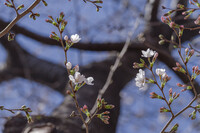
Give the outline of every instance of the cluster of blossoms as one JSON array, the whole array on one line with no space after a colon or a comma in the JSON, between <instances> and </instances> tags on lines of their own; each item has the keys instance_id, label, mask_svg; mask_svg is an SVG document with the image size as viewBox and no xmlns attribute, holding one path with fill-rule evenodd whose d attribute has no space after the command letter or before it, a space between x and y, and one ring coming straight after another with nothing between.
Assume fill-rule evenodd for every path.
<instances>
[{"instance_id":1,"label":"cluster of blossoms","mask_svg":"<svg viewBox=\"0 0 200 133\"><path fill-rule=\"evenodd\" d=\"M172 22L171 16L170 16L172 12L171 12L169 13L168 13L161 17L161 21L164 23L169 25L169 27L175 30L176 29L178 29L178 36L181 37L183 35L184 25L182 25L176 24L173 20Z\"/></svg>"},{"instance_id":2,"label":"cluster of blossoms","mask_svg":"<svg viewBox=\"0 0 200 133\"><path fill-rule=\"evenodd\" d=\"M136 83L136 86L139 87L140 90L145 90L147 87L145 83L154 83L154 81L150 79L147 79L145 76L145 71L144 71L141 69L139 69L139 74L138 72L135 79ZM142 55L140 56L147 58L148 58L148 60L151 66L149 69L152 69L153 65L155 61L158 56L158 53L157 52L152 50L148 48L146 51L142 50ZM166 82L170 79L167 74L166 75L165 69L157 68L156 71L156 73L160 78L161 79L165 82ZM145 60L140 59L141 63L136 63L135 62L133 67L136 68L147 67L147 66L144 61ZM153 57L152 61L150 61L150 58Z\"/></svg>"},{"instance_id":3,"label":"cluster of blossoms","mask_svg":"<svg viewBox=\"0 0 200 133\"><path fill-rule=\"evenodd\" d=\"M85 84L90 85L95 85L92 83L94 79L93 78L93 77L84 78L86 77L79 72L79 67L77 64L72 70L72 64L69 62L67 62L66 65L66 67L70 73L69 78L71 82L75 85L81 85Z\"/></svg>"}]
</instances>

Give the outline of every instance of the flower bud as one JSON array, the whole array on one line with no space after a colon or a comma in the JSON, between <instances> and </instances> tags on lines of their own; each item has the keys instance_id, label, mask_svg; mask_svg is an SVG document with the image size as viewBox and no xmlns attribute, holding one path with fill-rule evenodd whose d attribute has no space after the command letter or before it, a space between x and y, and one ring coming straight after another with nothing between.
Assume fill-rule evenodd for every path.
<instances>
[{"instance_id":1,"label":"flower bud","mask_svg":"<svg viewBox=\"0 0 200 133\"><path fill-rule=\"evenodd\" d=\"M177 61L176 64L177 67L182 67Z\"/></svg>"},{"instance_id":2,"label":"flower bud","mask_svg":"<svg viewBox=\"0 0 200 133\"><path fill-rule=\"evenodd\" d=\"M177 124L176 124L171 128L170 133L175 133L178 129L179 125Z\"/></svg>"},{"instance_id":3,"label":"flower bud","mask_svg":"<svg viewBox=\"0 0 200 133\"><path fill-rule=\"evenodd\" d=\"M162 41L164 38L165 37L161 34L160 33L159 37Z\"/></svg>"},{"instance_id":4,"label":"flower bud","mask_svg":"<svg viewBox=\"0 0 200 133\"><path fill-rule=\"evenodd\" d=\"M192 86L187 86L188 91L189 90L192 89Z\"/></svg>"},{"instance_id":5,"label":"flower bud","mask_svg":"<svg viewBox=\"0 0 200 133\"><path fill-rule=\"evenodd\" d=\"M106 111L101 114L110 114L110 112L108 111Z\"/></svg>"},{"instance_id":6,"label":"flower bud","mask_svg":"<svg viewBox=\"0 0 200 133\"><path fill-rule=\"evenodd\" d=\"M170 110L165 108L166 107L161 107L160 109L160 113L166 112L170 112Z\"/></svg>"},{"instance_id":7,"label":"flower bud","mask_svg":"<svg viewBox=\"0 0 200 133\"><path fill-rule=\"evenodd\" d=\"M45 0L42 0L43 3L46 7L48 5Z\"/></svg>"},{"instance_id":8,"label":"flower bud","mask_svg":"<svg viewBox=\"0 0 200 133\"><path fill-rule=\"evenodd\" d=\"M157 51L154 55L153 60L153 62L155 62L158 56L158 55Z\"/></svg>"},{"instance_id":9,"label":"flower bud","mask_svg":"<svg viewBox=\"0 0 200 133\"><path fill-rule=\"evenodd\" d=\"M189 113L189 117L191 117L191 121L192 120L196 119L196 110L194 110L190 115Z\"/></svg>"},{"instance_id":10,"label":"flower bud","mask_svg":"<svg viewBox=\"0 0 200 133\"><path fill-rule=\"evenodd\" d=\"M155 99L160 99L164 100L164 98L162 96L158 95L154 92L151 92L150 95L151 95L150 98Z\"/></svg>"},{"instance_id":11,"label":"flower bud","mask_svg":"<svg viewBox=\"0 0 200 133\"><path fill-rule=\"evenodd\" d=\"M65 42L66 41L68 40L68 36L66 34L64 37Z\"/></svg>"},{"instance_id":12,"label":"flower bud","mask_svg":"<svg viewBox=\"0 0 200 133\"><path fill-rule=\"evenodd\" d=\"M179 83L175 84L179 87L182 87L182 84Z\"/></svg>"},{"instance_id":13,"label":"flower bud","mask_svg":"<svg viewBox=\"0 0 200 133\"><path fill-rule=\"evenodd\" d=\"M70 92L72 91L68 90L65 92L69 95L73 98L74 98L74 95Z\"/></svg>"},{"instance_id":14,"label":"flower bud","mask_svg":"<svg viewBox=\"0 0 200 133\"><path fill-rule=\"evenodd\" d=\"M133 68L140 68L139 63L134 62L133 64Z\"/></svg>"},{"instance_id":15,"label":"flower bud","mask_svg":"<svg viewBox=\"0 0 200 133\"><path fill-rule=\"evenodd\" d=\"M52 23L53 21L48 19L44 20L49 23Z\"/></svg>"},{"instance_id":16,"label":"flower bud","mask_svg":"<svg viewBox=\"0 0 200 133\"><path fill-rule=\"evenodd\" d=\"M79 70L79 66L77 64L74 68L75 72L78 72Z\"/></svg>"},{"instance_id":17,"label":"flower bud","mask_svg":"<svg viewBox=\"0 0 200 133\"><path fill-rule=\"evenodd\" d=\"M112 109L116 106L112 105L105 105L104 108L107 109Z\"/></svg>"},{"instance_id":18,"label":"flower bud","mask_svg":"<svg viewBox=\"0 0 200 133\"><path fill-rule=\"evenodd\" d=\"M189 49L190 48L186 48L185 51L186 55L188 55Z\"/></svg>"},{"instance_id":19,"label":"flower bud","mask_svg":"<svg viewBox=\"0 0 200 133\"><path fill-rule=\"evenodd\" d=\"M181 92L183 92L187 90L188 89L182 89Z\"/></svg>"},{"instance_id":20,"label":"flower bud","mask_svg":"<svg viewBox=\"0 0 200 133\"><path fill-rule=\"evenodd\" d=\"M194 107L199 108L200 108L200 105L197 105Z\"/></svg>"},{"instance_id":21,"label":"flower bud","mask_svg":"<svg viewBox=\"0 0 200 133\"><path fill-rule=\"evenodd\" d=\"M161 45L165 44L165 40L160 40L159 43Z\"/></svg>"},{"instance_id":22,"label":"flower bud","mask_svg":"<svg viewBox=\"0 0 200 133\"><path fill-rule=\"evenodd\" d=\"M188 57L189 55L189 57L193 56L194 52L194 49L192 49L189 53Z\"/></svg>"},{"instance_id":23,"label":"flower bud","mask_svg":"<svg viewBox=\"0 0 200 133\"><path fill-rule=\"evenodd\" d=\"M176 24L175 22L170 22L170 25L169 23L170 28L175 28Z\"/></svg>"},{"instance_id":24,"label":"flower bud","mask_svg":"<svg viewBox=\"0 0 200 133\"><path fill-rule=\"evenodd\" d=\"M186 7L184 5L180 4L179 5L178 3L177 8L184 9Z\"/></svg>"},{"instance_id":25,"label":"flower bud","mask_svg":"<svg viewBox=\"0 0 200 133\"><path fill-rule=\"evenodd\" d=\"M176 96L176 92L174 92L172 96L174 99Z\"/></svg>"},{"instance_id":26,"label":"flower bud","mask_svg":"<svg viewBox=\"0 0 200 133\"><path fill-rule=\"evenodd\" d=\"M169 95L171 98L172 94L172 88L170 88L169 91Z\"/></svg>"},{"instance_id":27,"label":"flower bud","mask_svg":"<svg viewBox=\"0 0 200 133\"><path fill-rule=\"evenodd\" d=\"M198 17L194 22L196 25L200 25L200 14Z\"/></svg>"},{"instance_id":28,"label":"flower bud","mask_svg":"<svg viewBox=\"0 0 200 133\"><path fill-rule=\"evenodd\" d=\"M180 93L179 93L173 98L176 99L180 96Z\"/></svg>"},{"instance_id":29,"label":"flower bud","mask_svg":"<svg viewBox=\"0 0 200 133\"><path fill-rule=\"evenodd\" d=\"M174 98L170 97L168 102L169 104L170 105L173 101L173 99Z\"/></svg>"},{"instance_id":30,"label":"flower bud","mask_svg":"<svg viewBox=\"0 0 200 133\"><path fill-rule=\"evenodd\" d=\"M67 62L66 65L67 69L70 70L71 70L72 66L73 65L69 62Z\"/></svg>"},{"instance_id":31,"label":"flower bud","mask_svg":"<svg viewBox=\"0 0 200 133\"><path fill-rule=\"evenodd\" d=\"M8 37L8 41L13 41L15 36L15 34L10 32L9 31Z\"/></svg>"}]
</instances>

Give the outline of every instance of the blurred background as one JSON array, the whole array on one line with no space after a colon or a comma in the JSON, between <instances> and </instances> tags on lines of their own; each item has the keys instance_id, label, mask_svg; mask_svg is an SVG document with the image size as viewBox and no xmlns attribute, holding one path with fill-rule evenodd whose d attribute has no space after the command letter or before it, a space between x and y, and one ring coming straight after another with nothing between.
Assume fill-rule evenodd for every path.
<instances>
[{"instance_id":1,"label":"blurred background","mask_svg":"<svg viewBox=\"0 0 200 133\"><path fill-rule=\"evenodd\" d=\"M55 87L50 87L57 83L50 85L43 80L37 82L36 77L26 65L26 62L23 62L23 55L13 62L14 58L19 57L14 54L19 54L24 51L42 61L46 61L64 68L64 53L61 47L53 41L51 42L47 39L51 32L56 30L53 26L45 22L49 15L54 17L58 17L60 12L64 12L66 19L68 23L64 34L69 36L73 34L79 34L82 39L78 46L70 49L68 53L69 61L74 65L78 64L83 67L95 62L97 63L116 56L118 51L114 45L119 43L124 44L127 38L128 34L133 28L137 20L139 24L132 37L135 42L140 42L143 37L148 39L151 34L147 29L151 29L158 25L161 26L160 18L166 11L161 9L162 4L167 7L176 8L176 4L179 0L104 0L100 11L96 12L95 6L90 3L85 3L80 0L60 0L55 2L54 0L47 0L48 6L44 8L43 4L39 4L32 12L39 12L40 16L35 21L26 16L21 19L17 24L17 28L12 30L16 35L15 42L18 45L16 49L12 49L12 43L6 41L1 37L0 42L0 105L10 108L19 108L24 104L32 109L32 115L36 115L40 114L47 115L51 115L52 111L60 105L63 101L65 96L60 91L56 91ZM164 102L149 98L149 93L153 91L160 93L156 86L150 85L146 91L139 91L135 84L134 77L120 90L120 113L116 128L116 133L130 133L134 132L141 133L155 133L160 131L170 117L168 114L159 114L159 108L165 106ZM199 132L199 113L197 119L192 121L187 115L193 110L187 110L172 123L174 124L178 122L180 126L179 132L184 133L195 133ZM165 62L158 61L154 67L165 68L167 73L172 79L166 87L167 94L170 87L179 94L181 89L176 87L176 82L182 83L183 82L169 67ZM5 0L0 0L0 30L4 28L6 23L11 21L15 16L15 12L4 5ZM183 92L177 102L172 105L173 111L178 111L189 102L193 95L191 92ZM0 132L2 132L5 123L8 118L12 116L11 112L0 111ZM185 41L184 46L190 41L198 50L198 34L195 33L195 38L191 37ZM16 5L24 4L27 8L34 0L15 0ZM171 55L176 61L180 61L176 51L166 46ZM110 44L112 50L107 50L106 48L98 49L97 45L105 45ZM199 64L199 57L194 57L191 62L191 66ZM152 5L156 7L156 15L150 14ZM84 48L77 48L82 44L89 44ZM146 70L147 76L151 77L150 73ZM23 65L16 63L19 59ZM47 77L38 75L41 79ZM42 37L41 41L37 38ZM153 5L157 2L157 6ZM197 17L195 15L191 17ZM134 73L139 70L135 70ZM121 78L119 74L118 78ZM157 41L158 39L151 42ZM22 68L22 70L17 69Z\"/></svg>"}]
</instances>

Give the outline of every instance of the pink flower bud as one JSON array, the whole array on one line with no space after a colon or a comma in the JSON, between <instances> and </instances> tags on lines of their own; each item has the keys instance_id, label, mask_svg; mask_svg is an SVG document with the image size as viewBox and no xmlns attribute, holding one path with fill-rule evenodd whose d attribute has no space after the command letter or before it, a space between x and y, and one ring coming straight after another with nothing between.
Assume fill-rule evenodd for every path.
<instances>
[{"instance_id":1,"label":"pink flower bud","mask_svg":"<svg viewBox=\"0 0 200 133\"><path fill-rule=\"evenodd\" d=\"M180 29L184 29L184 25L180 25L179 29L180 27Z\"/></svg>"},{"instance_id":2,"label":"pink flower bud","mask_svg":"<svg viewBox=\"0 0 200 133\"><path fill-rule=\"evenodd\" d=\"M174 71L178 71L180 69L178 67L174 67L172 68Z\"/></svg>"},{"instance_id":3,"label":"pink flower bud","mask_svg":"<svg viewBox=\"0 0 200 133\"><path fill-rule=\"evenodd\" d=\"M196 66L195 69L195 71L198 71L198 68L200 67Z\"/></svg>"},{"instance_id":4,"label":"pink flower bud","mask_svg":"<svg viewBox=\"0 0 200 133\"><path fill-rule=\"evenodd\" d=\"M67 90L66 92L69 96L71 94L70 90Z\"/></svg>"},{"instance_id":5,"label":"pink flower bud","mask_svg":"<svg viewBox=\"0 0 200 133\"><path fill-rule=\"evenodd\" d=\"M172 28L175 28L176 25L175 22L171 22L169 26Z\"/></svg>"},{"instance_id":6,"label":"pink flower bud","mask_svg":"<svg viewBox=\"0 0 200 133\"><path fill-rule=\"evenodd\" d=\"M186 56L188 54L189 50L189 48L186 48L185 50Z\"/></svg>"},{"instance_id":7,"label":"pink flower bud","mask_svg":"<svg viewBox=\"0 0 200 133\"><path fill-rule=\"evenodd\" d=\"M188 89L182 89L181 92L183 92L187 90Z\"/></svg>"},{"instance_id":8,"label":"pink flower bud","mask_svg":"<svg viewBox=\"0 0 200 133\"><path fill-rule=\"evenodd\" d=\"M88 109L87 105L84 105L83 107L83 111L84 110Z\"/></svg>"},{"instance_id":9,"label":"pink flower bud","mask_svg":"<svg viewBox=\"0 0 200 133\"><path fill-rule=\"evenodd\" d=\"M140 68L139 64L135 62L133 64L133 68Z\"/></svg>"},{"instance_id":10,"label":"pink flower bud","mask_svg":"<svg viewBox=\"0 0 200 133\"><path fill-rule=\"evenodd\" d=\"M170 88L169 91L169 95L172 96L172 88Z\"/></svg>"},{"instance_id":11,"label":"pink flower bud","mask_svg":"<svg viewBox=\"0 0 200 133\"><path fill-rule=\"evenodd\" d=\"M161 16L161 21L164 23L168 23L169 19L168 21L167 18L163 16Z\"/></svg>"},{"instance_id":12,"label":"pink flower bud","mask_svg":"<svg viewBox=\"0 0 200 133\"><path fill-rule=\"evenodd\" d=\"M182 15L186 15L186 12L182 12Z\"/></svg>"},{"instance_id":13,"label":"pink flower bud","mask_svg":"<svg viewBox=\"0 0 200 133\"><path fill-rule=\"evenodd\" d=\"M79 70L79 66L77 64L74 68L75 72L78 72Z\"/></svg>"},{"instance_id":14,"label":"pink flower bud","mask_svg":"<svg viewBox=\"0 0 200 133\"><path fill-rule=\"evenodd\" d=\"M192 72L194 73L195 70L195 66L192 67Z\"/></svg>"},{"instance_id":15,"label":"pink flower bud","mask_svg":"<svg viewBox=\"0 0 200 133\"><path fill-rule=\"evenodd\" d=\"M193 57L194 51L194 49L192 49L189 53L190 58L192 55Z\"/></svg>"},{"instance_id":16,"label":"pink flower bud","mask_svg":"<svg viewBox=\"0 0 200 133\"><path fill-rule=\"evenodd\" d=\"M181 67L181 65L177 62L176 61L176 66L179 67Z\"/></svg>"},{"instance_id":17,"label":"pink flower bud","mask_svg":"<svg viewBox=\"0 0 200 133\"><path fill-rule=\"evenodd\" d=\"M178 83L177 84L178 87L182 87L182 84Z\"/></svg>"},{"instance_id":18,"label":"pink flower bud","mask_svg":"<svg viewBox=\"0 0 200 133\"><path fill-rule=\"evenodd\" d=\"M105 112L102 113L104 114L110 114L110 112L109 111L105 111Z\"/></svg>"},{"instance_id":19,"label":"pink flower bud","mask_svg":"<svg viewBox=\"0 0 200 133\"><path fill-rule=\"evenodd\" d=\"M157 59L158 55L157 51L154 55L153 60L154 61Z\"/></svg>"},{"instance_id":20,"label":"pink flower bud","mask_svg":"<svg viewBox=\"0 0 200 133\"><path fill-rule=\"evenodd\" d=\"M176 92L173 93L173 98L177 97L176 96Z\"/></svg>"}]
</instances>

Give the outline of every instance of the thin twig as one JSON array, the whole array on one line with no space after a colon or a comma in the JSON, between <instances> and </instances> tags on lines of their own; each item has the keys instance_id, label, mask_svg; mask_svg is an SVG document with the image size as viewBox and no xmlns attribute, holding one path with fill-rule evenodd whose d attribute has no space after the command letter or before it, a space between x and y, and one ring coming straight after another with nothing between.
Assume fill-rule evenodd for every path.
<instances>
[{"instance_id":1,"label":"thin twig","mask_svg":"<svg viewBox=\"0 0 200 133\"><path fill-rule=\"evenodd\" d=\"M39 4L41 0L35 0L25 11L15 17L7 26L7 27L0 32L0 39L2 37L9 32L14 25L23 17L27 14Z\"/></svg>"},{"instance_id":2,"label":"thin twig","mask_svg":"<svg viewBox=\"0 0 200 133\"><path fill-rule=\"evenodd\" d=\"M96 100L94 105L90 111L90 114L92 114L92 116L96 115L97 111L96 112L97 106L96 107L97 103L97 99L103 98L102 97L104 93L105 93L109 86L112 82L112 78L115 72L119 66L121 62L120 62L127 50L131 42L131 38L135 32L135 31L137 28L139 24L138 19L136 19L136 22L135 22L133 30L130 32L129 33L125 43L119 55L118 55L116 60L113 66L111 66L111 69L108 76L106 81L103 87L99 92ZM88 118L86 118L86 122L89 123L92 121Z\"/></svg>"},{"instance_id":3,"label":"thin twig","mask_svg":"<svg viewBox=\"0 0 200 133\"><path fill-rule=\"evenodd\" d=\"M170 124L175 118L181 114L186 110L191 107L192 103L194 103L194 102L197 98L197 92L195 88L194 84L191 78L187 67L187 62L186 64L181 53L181 37L179 37L177 32L174 30L177 36L178 36L179 46L178 53L182 61L185 66L186 72L186 74L189 80L193 90L194 94L194 96L190 103L176 114L176 115L173 116L172 114L172 116L169 121L168 121L164 127L161 131L161 133L165 133L164 132Z\"/></svg>"}]
</instances>

